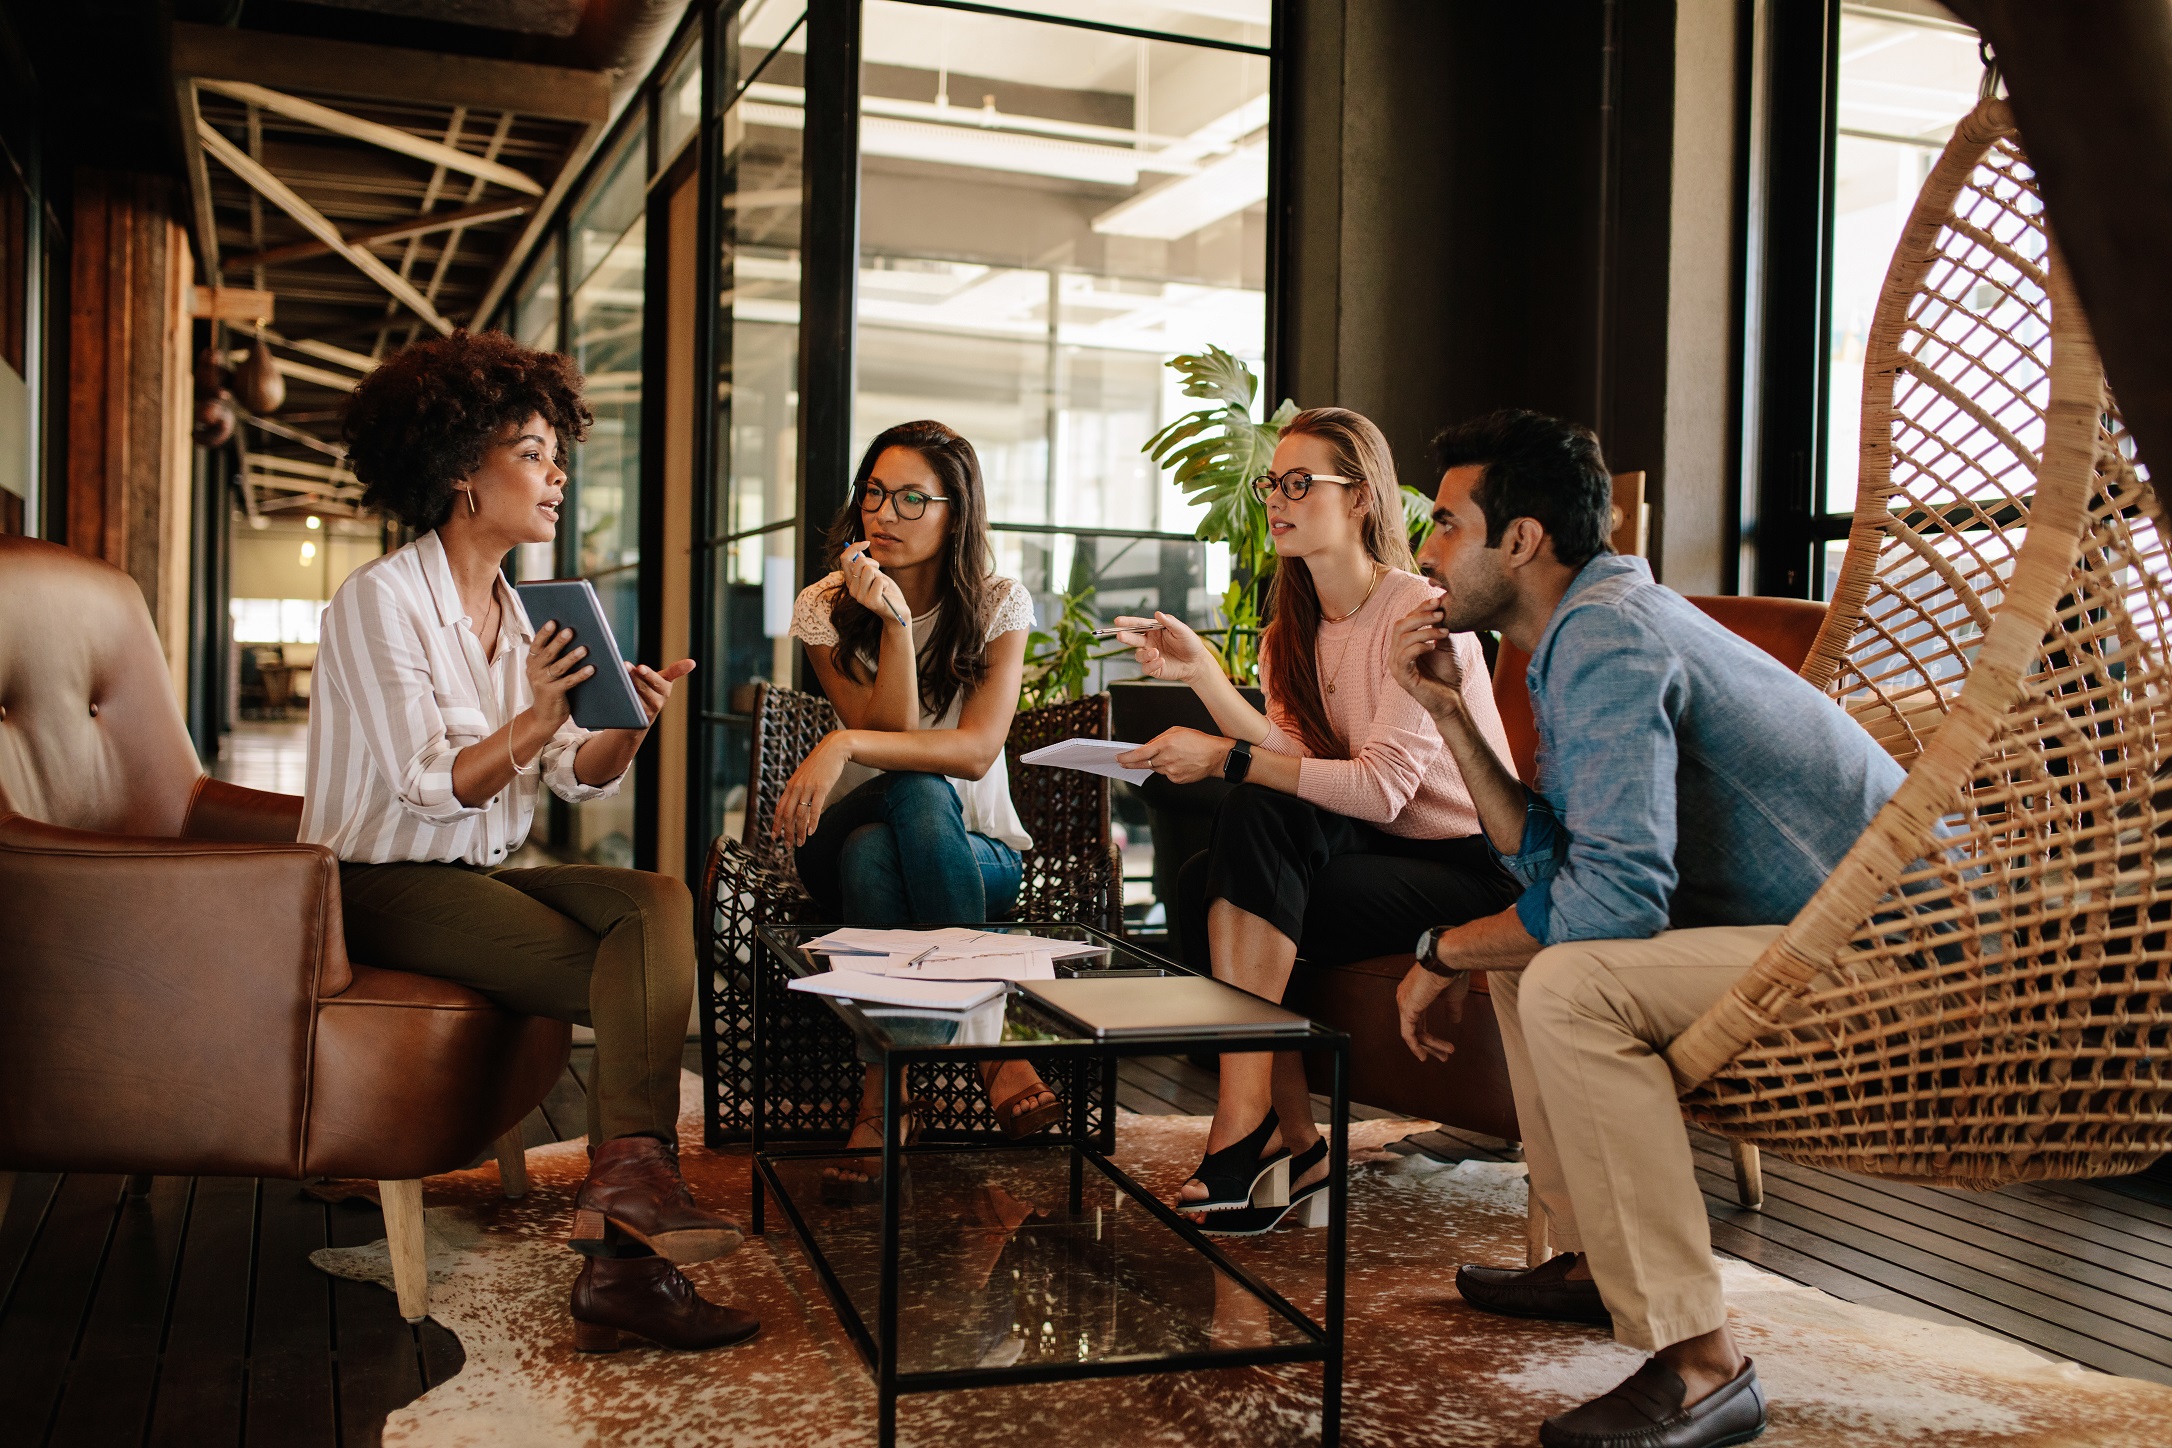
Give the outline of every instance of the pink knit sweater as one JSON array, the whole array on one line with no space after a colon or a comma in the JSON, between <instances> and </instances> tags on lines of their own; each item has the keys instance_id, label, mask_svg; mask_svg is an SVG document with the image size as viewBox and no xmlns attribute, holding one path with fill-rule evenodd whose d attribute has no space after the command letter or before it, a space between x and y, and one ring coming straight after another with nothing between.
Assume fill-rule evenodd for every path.
<instances>
[{"instance_id":1,"label":"pink knit sweater","mask_svg":"<svg viewBox=\"0 0 2172 1448\"><path fill-rule=\"evenodd\" d=\"M1351 748L1350 759L1316 759L1297 735L1286 711L1270 696L1265 710L1271 726L1259 749L1300 758L1297 795L1304 800L1404 838L1439 839L1476 835L1481 827L1465 783L1428 713L1392 679L1388 657L1389 638L1397 622L1440 592L1420 576L1399 572L1388 573L1369 602L1348 620L1321 625L1316 652L1326 711ZM1466 702L1483 735L1503 762L1511 757L1477 635L1455 635Z\"/></svg>"}]
</instances>

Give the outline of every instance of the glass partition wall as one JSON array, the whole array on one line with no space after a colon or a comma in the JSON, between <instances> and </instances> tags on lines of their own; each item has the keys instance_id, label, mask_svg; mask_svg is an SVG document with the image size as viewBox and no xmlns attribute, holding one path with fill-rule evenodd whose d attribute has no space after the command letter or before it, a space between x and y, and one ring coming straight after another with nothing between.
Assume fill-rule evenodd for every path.
<instances>
[{"instance_id":1,"label":"glass partition wall","mask_svg":"<svg viewBox=\"0 0 2172 1448\"><path fill-rule=\"evenodd\" d=\"M567 523L555 548L522 551L519 576L587 576L603 597L623 652L651 661L664 597L666 457L684 455L666 419L692 416L691 651L701 667L687 688L685 866L695 878L716 834L741 829L755 686L802 683L789 612L848 483L832 463L893 422L935 416L973 438L987 467L1000 571L1025 581L1049 623L1067 594L1089 589L1097 613L1163 607L1204 622L1226 579L1226 555L1193 539L1196 514L1138 450L1151 434L1192 404L1174 388L1166 359L1213 343L1259 365L1266 351L1271 0L1074 0L956 7L945 0L698 0L642 90L612 126L494 318L528 344L563 348L585 372L597 424L572 465ZM632 786L615 799L552 812L548 846L563 857L649 864L658 859L656 803ZM661 297L679 240L660 205L691 167L698 180L697 295L691 407L675 407ZM810 196L823 217L858 217L857 264L804 274ZM802 349L802 312L832 315L850 291L842 325ZM833 137L840 118L857 147L810 149L810 105ZM649 796L666 777L644 753Z\"/></svg>"},{"instance_id":2,"label":"glass partition wall","mask_svg":"<svg viewBox=\"0 0 2172 1448\"><path fill-rule=\"evenodd\" d=\"M1030 5L1049 19L1000 16L887 0L867 0L863 24L860 111L861 232L853 450L894 422L932 416L973 439L986 472L1000 571L1026 582L1045 622L1061 610L1061 595L1090 589L1098 612L1154 606L1203 622L1210 597L1194 509L1141 452L1141 444L1190 404L1176 389L1165 359L1216 344L1259 367L1265 348L1268 55L1246 39L1265 28L1232 19L1215 28L1191 6ZM1121 12L1124 25L1190 34L1184 41L1066 23Z\"/></svg>"}]
</instances>

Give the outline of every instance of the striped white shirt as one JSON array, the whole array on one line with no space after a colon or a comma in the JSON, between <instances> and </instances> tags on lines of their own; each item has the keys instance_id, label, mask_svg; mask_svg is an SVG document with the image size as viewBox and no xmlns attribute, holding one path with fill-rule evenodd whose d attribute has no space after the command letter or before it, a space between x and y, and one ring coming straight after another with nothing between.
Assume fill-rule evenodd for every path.
<instances>
[{"instance_id":1,"label":"striped white shirt","mask_svg":"<svg viewBox=\"0 0 2172 1448\"><path fill-rule=\"evenodd\" d=\"M516 592L501 577L495 583L501 619L495 657L488 660L460 601L442 543L435 532L360 567L344 581L324 613L312 686L301 841L325 845L350 862L461 861L483 866L500 865L527 838L540 783L571 803L615 795L619 779L599 787L581 784L574 771L574 754L589 734L568 720L544 747L537 772L524 775L482 805L463 805L453 793L453 761L461 750L501 728L533 700L524 665L534 633Z\"/></svg>"}]
</instances>

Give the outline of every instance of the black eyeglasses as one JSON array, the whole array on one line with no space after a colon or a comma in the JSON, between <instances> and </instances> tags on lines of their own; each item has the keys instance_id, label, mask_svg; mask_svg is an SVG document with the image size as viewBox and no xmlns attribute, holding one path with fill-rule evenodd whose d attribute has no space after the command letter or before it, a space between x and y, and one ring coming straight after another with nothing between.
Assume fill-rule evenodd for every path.
<instances>
[{"instance_id":1,"label":"black eyeglasses","mask_svg":"<svg viewBox=\"0 0 2172 1448\"><path fill-rule=\"evenodd\" d=\"M1364 480L1333 475L1319 475L1300 470L1292 470L1278 477L1272 474L1262 474L1251 481L1252 490L1263 504L1279 489L1287 499L1293 502L1303 499L1315 484L1325 483L1343 486L1356 486Z\"/></svg>"},{"instance_id":2,"label":"black eyeglasses","mask_svg":"<svg viewBox=\"0 0 2172 1448\"><path fill-rule=\"evenodd\" d=\"M888 489L879 483L871 481L862 485L859 503L862 512L879 513L886 501L895 500L897 516L902 520L911 521L923 518L929 503L947 503L950 499L915 488Z\"/></svg>"}]
</instances>

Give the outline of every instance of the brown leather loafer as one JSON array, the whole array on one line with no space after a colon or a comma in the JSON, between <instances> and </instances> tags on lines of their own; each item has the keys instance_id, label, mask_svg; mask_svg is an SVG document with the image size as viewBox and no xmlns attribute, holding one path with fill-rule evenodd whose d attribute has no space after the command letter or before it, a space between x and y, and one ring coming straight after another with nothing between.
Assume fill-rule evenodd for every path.
<instances>
[{"instance_id":1,"label":"brown leather loafer","mask_svg":"<svg viewBox=\"0 0 2172 1448\"><path fill-rule=\"evenodd\" d=\"M1580 1259L1580 1254L1567 1252L1532 1269L1507 1269L1465 1264L1457 1270L1456 1284L1459 1294L1474 1307L1496 1314L1610 1327L1613 1322L1594 1281L1569 1281L1565 1275Z\"/></svg>"},{"instance_id":2,"label":"brown leather loafer","mask_svg":"<svg viewBox=\"0 0 2172 1448\"><path fill-rule=\"evenodd\" d=\"M1694 1405L1683 1407L1686 1390L1680 1376L1651 1358L1632 1376L1606 1394L1543 1423L1539 1441L1547 1448L1722 1448L1755 1440L1766 1428L1766 1406L1752 1363L1748 1359L1734 1379Z\"/></svg>"},{"instance_id":3,"label":"brown leather loafer","mask_svg":"<svg viewBox=\"0 0 2172 1448\"><path fill-rule=\"evenodd\" d=\"M596 1258L612 1254L609 1232L612 1227L674 1263L697 1263L729 1254L743 1243L743 1233L735 1219L699 1209L680 1177L675 1155L657 1137L630 1136L608 1140L593 1149L590 1171L577 1196L575 1226L568 1244L576 1251Z\"/></svg>"},{"instance_id":4,"label":"brown leather loafer","mask_svg":"<svg viewBox=\"0 0 2172 1448\"><path fill-rule=\"evenodd\" d=\"M590 1258L584 1264L572 1291L571 1312L575 1322L575 1347L580 1352L603 1353L619 1351L629 1336L671 1349L696 1350L736 1344L757 1334L760 1322L748 1312L704 1300L671 1262L657 1255L631 1259Z\"/></svg>"}]
</instances>

